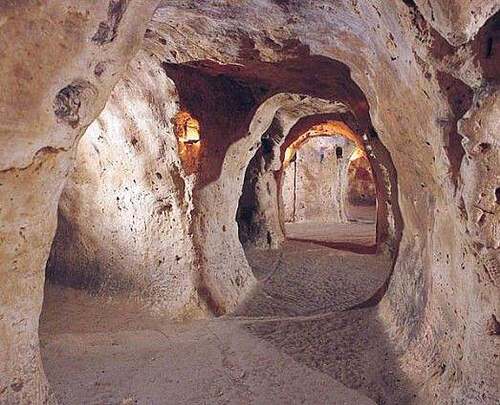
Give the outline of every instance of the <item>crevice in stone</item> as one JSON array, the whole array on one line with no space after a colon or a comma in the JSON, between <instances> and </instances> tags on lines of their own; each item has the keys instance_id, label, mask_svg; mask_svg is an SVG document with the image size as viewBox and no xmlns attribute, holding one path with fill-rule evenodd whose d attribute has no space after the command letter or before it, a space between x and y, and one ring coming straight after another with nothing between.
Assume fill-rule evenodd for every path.
<instances>
[{"instance_id":1,"label":"crevice in stone","mask_svg":"<svg viewBox=\"0 0 500 405\"><path fill-rule=\"evenodd\" d=\"M127 9L128 4L128 0L110 0L108 7L107 16L107 20L99 23L98 29L92 38L92 41L102 46L102 45L110 43L114 40L117 34L118 28L125 13Z\"/></svg>"},{"instance_id":2,"label":"crevice in stone","mask_svg":"<svg viewBox=\"0 0 500 405\"><path fill-rule=\"evenodd\" d=\"M24 166L20 167L13 167L1 170L0 169L0 173L6 173L16 171L22 171L30 169L34 165L40 165L42 160L47 156L69 151L70 149L61 147L57 148L52 146L45 146L36 151L33 156L30 163Z\"/></svg>"},{"instance_id":3,"label":"crevice in stone","mask_svg":"<svg viewBox=\"0 0 500 405\"><path fill-rule=\"evenodd\" d=\"M452 115L444 127L445 133L445 148L450 164L450 174L456 189L460 183L460 168L462 160L465 154L465 151L462 145L462 138L458 131L457 123L472 106L473 98L473 90L464 83L445 72L437 71L437 79L441 89L448 100Z\"/></svg>"}]
</instances>

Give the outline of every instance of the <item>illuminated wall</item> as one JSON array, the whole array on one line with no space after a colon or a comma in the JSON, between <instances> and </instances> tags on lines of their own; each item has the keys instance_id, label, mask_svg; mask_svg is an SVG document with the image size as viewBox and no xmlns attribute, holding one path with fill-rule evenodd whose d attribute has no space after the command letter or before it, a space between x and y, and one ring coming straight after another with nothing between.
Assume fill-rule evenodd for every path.
<instances>
[{"instance_id":1,"label":"illuminated wall","mask_svg":"<svg viewBox=\"0 0 500 405\"><path fill-rule=\"evenodd\" d=\"M341 137L322 136L311 138L303 143L295 152L295 156L291 157L284 170L282 188L283 204L282 211L285 222L323 221L330 222L342 222L341 202L342 175L346 174L342 168L348 164L350 154L354 149L354 144L345 138Z\"/></svg>"}]
</instances>

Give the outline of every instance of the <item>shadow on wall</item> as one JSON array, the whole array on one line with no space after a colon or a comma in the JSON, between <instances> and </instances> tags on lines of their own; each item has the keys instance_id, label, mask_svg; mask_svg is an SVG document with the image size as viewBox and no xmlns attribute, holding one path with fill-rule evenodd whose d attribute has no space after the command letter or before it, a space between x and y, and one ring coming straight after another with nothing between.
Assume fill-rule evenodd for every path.
<instances>
[{"instance_id":1,"label":"shadow on wall","mask_svg":"<svg viewBox=\"0 0 500 405\"><path fill-rule=\"evenodd\" d=\"M245 175L242 192L241 196L240 196L236 218L238 225L238 237L243 246L246 246L256 242L261 228L266 225L256 220L256 213L258 209L258 201L255 194L256 184L257 183L260 170L259 164L262 158L262 151L260 147L249 163ZM267 230L266 240L270 246L271 244L271 236Z\"/></svg>"}]
</instances>

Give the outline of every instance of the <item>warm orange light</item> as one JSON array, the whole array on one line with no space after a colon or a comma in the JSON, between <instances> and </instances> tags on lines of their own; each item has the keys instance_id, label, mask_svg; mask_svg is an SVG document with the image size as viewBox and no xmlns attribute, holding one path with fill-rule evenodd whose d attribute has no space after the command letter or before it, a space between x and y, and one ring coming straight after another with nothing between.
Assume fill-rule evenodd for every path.
<instances>
[{"instance_id":1,"label":"warm orange light","mask_svg":"<svg viewBox=\"0 0 500 405\"><path fill-rule=\"evenodd\" d=\"M365 154L363 150L358 145L352 154L349 159L351 161L357 160L357 159L365 156Z\"/></svg>"},{"instance_id":2,"label":"warm orange light","mask_svg":"<svg viewBox=\"0 0 500 405\"><path fill-rule=\"evenodd\" d=\"M192 118L190 119L189 119L186 125L186 129L185 138L182 140L187 143L192 143L199 142L200 140L199 125L198 121Z\"/></svg>"},{"instance_id":3,"label":"warm orange light","mask_svg":"<svg viewBox=\"0 0 500 405\"><path fill-rule=\"evenodd\" d=\"M285 156L283 164L284 164L284 167L287 167L293 160L296 155L296 149L292 146L294 145L290 145L285 151Z\"/></svg>"},{"instance_id":4,"label":"warm orange light","mask_svg":"<svg viewBox=\"0 0 500 405\"><path fill-rule=\"evenodd\" d=\"M178 150L182 165L187 174L192 174L196 172L200 164L200 159L202 147L200 140L200 123L186 111L181 111L174 116L175 133L178 139Z\"/></svg>"},{"instance_id":5,"label":"warm orange light","mask_svg":"<svg viewBox=\"0 0 500 405\"><path fill-rule=\"evenodd\" d=\"M178 137L179 141L190 144L200 142L200 126L198 120L192 117L190 113L186 112L179 112L175 118L175 132Z\"/></svg>"},{"instance_id":6,"label":"warm orange light","mask_svg":"<svg viewBox=\"0 0 500 405\"><path fill-rule=\"evenodd\" d=\"M354 131L352 131L348 125L341 121L331 120L311 127L311 128L301 135L285 150L285 154L283 162L283 168L286 168L293 160L298 149L306 142L313 137L328 136L341 136L355 143L356 148L350 158L350 161L356 160L357 158L366 156L363 143L361 137L357 135Z\"/></svg>"},{"instance_id":7,"label":"warm orange light","mask_svg":"<svg viewBox=\"0 0 500 405\"><path fill-rule=\"evenodd\" d=\"M312 127L298 138L298 139L294 141L292 145L296 150L300 148L301 144L302 144L312 137L323 136L342 136L355 143L357 147L363 149L364 147L360 137L349 128L344 122L331 120L321 124L316 125Z\"/></svg>"}]
</instances>

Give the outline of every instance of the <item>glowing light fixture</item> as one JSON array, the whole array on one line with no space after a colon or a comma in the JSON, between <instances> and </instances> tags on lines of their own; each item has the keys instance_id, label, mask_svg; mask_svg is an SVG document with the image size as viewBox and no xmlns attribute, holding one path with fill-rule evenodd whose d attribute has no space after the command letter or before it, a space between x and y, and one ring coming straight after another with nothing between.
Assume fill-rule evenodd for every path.
<instances>
[{"instance_id":1,"label":"glowing light fixture","mask_svg":"<svg viewBox=\"0 0 500 405\"><path fill-rule=\"evenodd\" d=\"M356 148L352 154L351 155L349 159L351 161L357 160L359 158L363 157L365 154L363 150L359 147L356 147Z\"/></svg>"},{"instance_id":2,"label":"glowing light fixture","mask_svg":"<svg viewBox=\"0 0 500 405\"><path fill-rule=\"evenodd\" d=\"M284 165L285 167L288 166L289 163L293 162L296 157L296 150L293 145L290 145L285 151Z\"/></svg>"},{"instance_id":3,"label":"glowing light fixture","mask_svg":"<svg viewBox=\"0 0 500 405\"><path fill-rule=\"evenodd\" d=\"M186 127L185 136L183 140L186 143L195 143L200 141L200 129L198 121L192 118L191 118L186 122Z\"/></svg>"},{"instance_id":4,"label":"glowing light fixture","mask_svg":"<svg viewBox=\"0 0 500 405\"><path fill-rule=\"evenodd\" d=\"M175 130L178 137L181 142L188 144L194 144L200 142L200 126L198 121L194 118L187 112L179 112L175 118Z\"/></svg>"}]
</instances>

